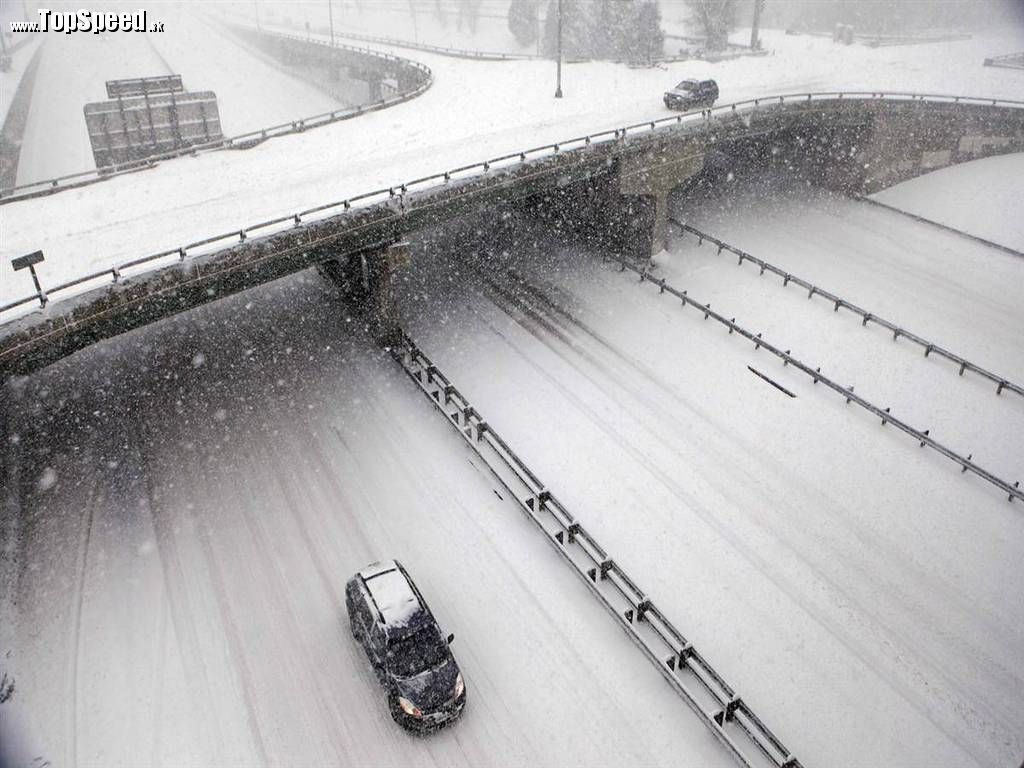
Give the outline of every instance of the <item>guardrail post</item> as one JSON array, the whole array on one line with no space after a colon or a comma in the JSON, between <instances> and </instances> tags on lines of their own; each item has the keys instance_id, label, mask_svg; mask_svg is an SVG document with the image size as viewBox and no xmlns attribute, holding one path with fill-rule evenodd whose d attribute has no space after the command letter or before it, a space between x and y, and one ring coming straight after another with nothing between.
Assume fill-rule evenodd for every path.
<instances>
[{"instance_id":1,"label":"guardrail post","mask_svg":"<svg viewBox=\"0 0 1024 768\"><path fill-rule=\"evenodd\" d=\"M542 489L534 496L529 497L526 501L527 506L534 511L538 511L542 510L551 497L550 491Z\"/></svg>"},{"instance_id":2,"label":"guardrail post","mask_svg":"<svg viewBox=\"0 0 1024 768\"><path fill-rule=\"evenodd\" d=\"M609 571L614 567L614 562L610 558L602 561L597 567L588 570L587 574L591 581L596 583L599 580L605 580Z\"/></svg>"}]
</instances>

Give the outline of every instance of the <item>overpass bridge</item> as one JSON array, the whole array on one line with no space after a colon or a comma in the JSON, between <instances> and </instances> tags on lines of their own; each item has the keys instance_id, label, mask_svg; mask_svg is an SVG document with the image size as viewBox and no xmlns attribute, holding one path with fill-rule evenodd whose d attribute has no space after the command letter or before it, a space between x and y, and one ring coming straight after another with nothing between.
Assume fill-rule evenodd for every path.
<instances>
[{"instance_id":1,"label":"overpass bridge","mask_svg":"<svg viewBox=\"0 0 1024 768\"><path fill-rule=\"evenodd\" d=\"M697 113L653 120L517 152L248 225L167 250L110 266L1 306L0 317L37 302L39 309L0 325L0 370L6 375L28 373L98 341L315 265L328 264L328 271L341 280L361 272L364 292L374 305L380 337L394 335L388 288L395 252L390 247L423 227L496 206L541 206L588 239L616 253L643 259L664 248L669 193L697 177L713 178L732 172L756 173L782 165L803 174L814 183L853 194L870 193L937 168L983 156L1024 150L1024 102L937 95L870 93L807 93L748 100Z\"/></svg>"}]
</instances>

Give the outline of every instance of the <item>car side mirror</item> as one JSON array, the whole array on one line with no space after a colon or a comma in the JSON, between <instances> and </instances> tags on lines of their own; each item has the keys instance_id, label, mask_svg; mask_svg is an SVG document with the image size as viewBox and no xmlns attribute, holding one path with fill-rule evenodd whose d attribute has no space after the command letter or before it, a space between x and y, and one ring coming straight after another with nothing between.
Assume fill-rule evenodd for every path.
<instances>
[{"instance_id":1,"label":"car side mirror","mask_svg":"<svg viewBox=\"0 0 1024 768\"><path fill-rule=\"evenodd\" d=\"M452 633L448 635L447 640L447 644L451 644L454 641L455 637L454 633Z\"/></svg>"}]
</instances>

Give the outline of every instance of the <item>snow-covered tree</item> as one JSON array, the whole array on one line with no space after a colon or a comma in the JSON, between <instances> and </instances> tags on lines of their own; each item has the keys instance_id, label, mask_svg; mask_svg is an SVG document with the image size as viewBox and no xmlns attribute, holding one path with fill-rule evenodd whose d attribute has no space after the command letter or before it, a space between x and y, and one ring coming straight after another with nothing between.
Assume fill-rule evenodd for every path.
<instances>
[{"instance_id":1,"label":"snow-covered tree","mask_svg":"<svg viewBox=\"0 0 1024 768\"><path fill-rule=\"evenodd\" d=\"M664 46L664 33L661 27L661 15L657 0L639 0L633 4L634 20L630 37L630 48L628 52L629 61L642 62L650 65L662 55Z\"/></svg>"},{"instance_id":2,"label":"snow-covered tree","mask_svg":"<svg viewBox=\"0 0 1024 768\"><path fill-rule=\"evenodd\" d=\"M475 35L479 19L481 0L460 0L457 6L458 10L457 21L457 28L461 31L464 27L469 31Z\"/></svg>"},{"instance_id":3,"label":"snow-covered tree","mask_svg":"<svg viewBox=\"0 0 1024 768\"><path fill-rule=\"evenodd\" d=\"M635 17L635 0L598 0L590 6L593 15L592 55L598 58L621 60L628 58L634 33Z\"/></svg>"},{"instance_id":4,"label":"snow-covered tree","mask_svg":"<svg viewBox=\"0 0 1024 768\"><path fill-rule=\"evenodd\" d=\"M530 45L536 42L538 34L538 18L539 0L511 0L508 15L508 26L518 43L522 46Z\"/></svg>"},{"instance_id":5,"label":"snow-covered tree","mask_svg":"<svg viewBox=\"0 0 1024 768\"><path fill-rule=\"evenodd\" d=\"M442 4L442 0L435 0L435 5L434 14L439 24L442 28L446 27L448 18L445 10Z\"/></svg>"},{"instance_id":6,"label":"snow-covered tree","mask_svg":"<svg viewBox=\"0 0 1024 768\"><path fill-rule=\"evenodd\" d=\"M686 0L691 12L691 18L704 33L707 40L707 49L712 50L721 50L726 47L729 33L735 24L736 0Z\"/></svg>"},{"instance_id":7,"label":"snow-covered tree","mask_svg":"<svg viewBox=\"0 0 1024 768\"><path fill-rule=\"evenodd\" d=\"M591 18L586 6L591 5L580 0L561 0L562 30L562 48L563 56L569 58L587 58L593 55L592 32ZM549 0L544 32L543 45L545 54L552 57L558 56L558 34L559 4L558 0Z\"/></svg>"},{"instance_id":8,"label":"snow-covered tree","mask_svg":"<svg viewBox=\"0 0 1024 768\"><path fill-rule=\"evenodd\" d=\"M650 62L660 57L663 47L664 35L661 29L661 16L657 0L562 0L562 39L564 56ZM545 54L552 56L557 54L558 0L549 0L543 40Z\"/></svg>"}]
</instances>

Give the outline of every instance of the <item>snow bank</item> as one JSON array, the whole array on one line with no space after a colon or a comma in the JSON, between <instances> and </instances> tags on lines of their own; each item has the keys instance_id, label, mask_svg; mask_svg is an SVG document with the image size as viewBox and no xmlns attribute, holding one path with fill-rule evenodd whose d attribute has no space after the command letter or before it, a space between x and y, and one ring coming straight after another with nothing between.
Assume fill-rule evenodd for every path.
<instances>
[{"instance_id":1,"label":"snow bank","mask_svg":"<svg viewBox=\"0 0 1024 768\"><path fill-rule=\"evenodd\" d=\"M983 159L942 169L882 191L873 196L882 202L1020 251L1024 251L1024 163L1024 153Z\"/></svg>"}]
</instances>

